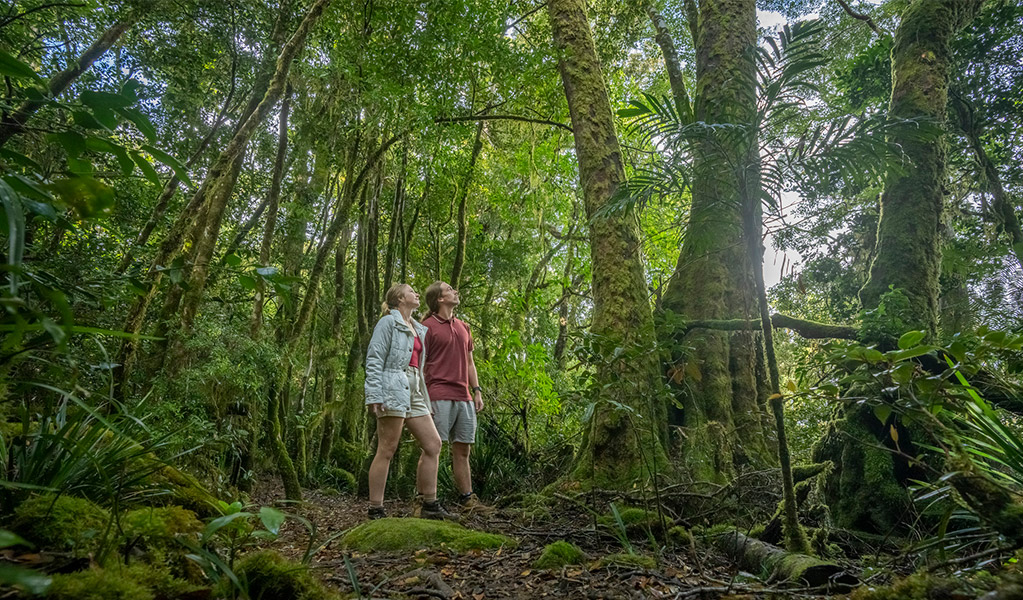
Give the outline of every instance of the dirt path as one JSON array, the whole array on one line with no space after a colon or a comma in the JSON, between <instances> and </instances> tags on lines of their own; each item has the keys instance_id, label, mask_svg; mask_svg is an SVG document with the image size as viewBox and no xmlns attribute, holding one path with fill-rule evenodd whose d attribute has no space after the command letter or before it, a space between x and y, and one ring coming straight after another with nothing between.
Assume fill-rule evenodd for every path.
<instances>
[{"instance_id":1,"label":"dirt path","mask_svg":"<svg viewBox=\"0 0 1023 600\"><path fill-rule=\"evenodd\" d=\"M443 550L425 550L414 553L361 555L344 550L334 541L315 554L312 564L317 575L344 593L360 592L363 598L425 598L451 600L517 599L555 597L590 599L678 598L714 598L738 594L778 592L755 582L750 575L737 572L723 557L714 554L694 555L693 548L677 550L665 549L658 556L648 541L633 541L636 552L658 558L658 567L652 570L619 566L597 567L598 558L623 551L622 543L612 535L597 531L582 511L565 510L552 520L539 521L527 518L521 510L500 510L490 515L467 515L461 520L465 527L507 535L520 541L518 548L458 554ZM319 540L324 540L365 522L368 502L348 495L330 495L308 490L305 503L297 510L291 509L317 525ZM554 571L537 570L530 567L547 544L560 539L571 541L593 558L588 564ZM309 535L303 526L291 521L283 528L281 538L272 546L290 558L299 560L308 546ZM410 502L390 501L386 503L389 516L411 516L413 507ZM266 505L283 495L265 486L255 494L252 501Z\"/></svg>"}]
</instances>

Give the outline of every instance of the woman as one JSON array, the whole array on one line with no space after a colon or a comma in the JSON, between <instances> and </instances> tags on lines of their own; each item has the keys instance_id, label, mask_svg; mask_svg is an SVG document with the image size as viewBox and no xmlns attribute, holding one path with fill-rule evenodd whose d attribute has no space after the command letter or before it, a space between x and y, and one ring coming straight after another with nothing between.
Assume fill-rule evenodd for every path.
<instances>
[{"instance_id":1,"label":"woman","mask_svg":"<svg viewBox=\"0 0 1023 600\"><path fill-rule=\"evenodd\" d=\"M403 425L407 427L419 444L421 452L417 470L417 488L423 499L420 516L424 518L457 520L437 500L437 474L441 441L433 421L422 368L425 363L425 337L428 329L413 319L411 314L420 304L418 295L408 284L394 284L386 293L381 317L376 326L367 350L365 388L366 405L377 420L377 449L369 471L370 519L386 517L383 500L390 462L400 441Z\"/></svg>"}]
</instances>

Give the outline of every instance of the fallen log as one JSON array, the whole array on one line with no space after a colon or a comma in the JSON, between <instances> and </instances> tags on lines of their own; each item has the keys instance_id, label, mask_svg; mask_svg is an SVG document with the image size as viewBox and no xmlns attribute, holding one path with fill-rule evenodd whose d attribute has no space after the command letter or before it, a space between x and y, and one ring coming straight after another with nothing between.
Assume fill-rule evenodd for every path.
<instances>
[{"instance_id":1,"label":"fallen log","mask_svg":"<svg viewBox=\"0 0 1023 600\"><path fill-rule=\"evenodd\" d=\"M768 571L772 580L800 583L813 587L822 587L827 586L833 589L846 589L858 585L858 579L838 565L805 554L793 553L773 545L749 537L737 531L730 531L716 536L714 540L716 547L729 556L744 570L755 573Z\"/></svg>"}]
</instances>

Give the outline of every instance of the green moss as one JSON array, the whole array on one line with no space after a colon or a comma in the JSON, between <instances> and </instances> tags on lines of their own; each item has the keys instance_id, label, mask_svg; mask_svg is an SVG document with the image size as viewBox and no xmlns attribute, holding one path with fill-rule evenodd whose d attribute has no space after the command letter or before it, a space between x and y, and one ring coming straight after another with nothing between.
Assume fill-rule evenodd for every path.
<instances>
[{"instance_id":1,"label":"green moss","mask_svg":"<svg viewBox=\"0 0 1023 600\"><path fill-rule=\"evenodd\" d=\"M659 516L656 512L634 507L626 507L619 510L619 516L627 531L631 532L636 530L659 529L661 524ZM597 523L616 531L619 527L618 521L613 514L607 514L597 518Z\"/></svg>"},{"instance_id":2,"label":"green moss","mask_svg":"<svg viewBox=\"0 0 1023 600\"><path fill-rule=\"evenodd\" d=\"M208 491L193 477L171 466L166 466L153 476L154 483L165 486L171 491L170 498L171 502L186 508L203 518L220 516L215 507L218 499Z\"/></svg>"},{"instance_id":3,"label":"green moss","mask_svg":"<svg viewBox=\"0 0 1023 600\"><path fill-rule=\"evenodd\" d=\"M311 574L307 566L290 561L272 551L261 551L244 556L235 566L235 572L243 586L247 589L250 600L326 600L338 598L337 594L330 591ZM230 597L230 582L225 580L219 588L217 597Z\"/></svg>"},{"instance_id":4,"label":"green moss","mask_svg":"<svg viewBox=\"0 0 1023 600\"><path fill-rule=\"evenodd\" d=\"M621 567L632 568L653 569L658 565L652 557L634 554L624 553L618 553L605 556L601 558L598 564L599 568L610 567Z\"/></svg>"},{"instance_id":5,"label":"green moss","mask_svg":"<svg viewBox=\"0 0 1023 600\"><path fill-rule=\"evenodd\" d=\"M156 600L156 595L141 582L134 579L128 570L120 572L113 570L92 569L73 573L53 575L52 584L45 597L55 600Z\"/></svg>"},{"instance_id":6,"label":"green moss","mask_svg":"<svg viewBox=\"0 0 1023 600\"><path fill-rule=\"evenodd\" d=\"M857 589L851 594L851 600L931 600L935 598L952 598L957 586L953 581L932 575L922 574L915 574L897 581L889 586L864 586Z\"/></svg>"},{"instance_id":7,"label":"green moss","mask_svg":"<svg viewBox=\"0 0 1023 600\"><path fill-rule=\"evenodd\" d=\"M131 511L122 516L120 522L125 539L131 542L141 542L154 545L166 545L173 542L175 535L182 534L196 533L202 530L203 526L193 511L178 506L169 506L165 507L147 507Z\"/></svg>"},{"instance_id":8,"label":"green moss","mask_svg":"<svg viewBox=\"0 0 1023 600\"><path fill-rule=\"evenodd\" d=\"M356 477L349 471L339 467L328 466L324 470L324 483L339 491L355 493L358 488Z\"/></svg>"},{"instance_id":9,"label":"green moss","mask_svg":"<svg viewBox=\"0 0 1023 600\"><path fill-rule=\"evenodd\" d=\"M110 518L107 511L88 500L69 496L56 496L48 494L31 498L16 507L12 529L27 539L47 549L70 551L80 555L85 555L97 549L109 524Z\"/></svg>"},{"instance_id":10,"label":"green moss","mask_svg":"<svg viewBox=\"0 0 1023 600\"><path fill-rule=\"evenodd\" d=\"M692 543L694 538L690 531L681 526L674 526L669 529L667 533L668 541L678 546L684 546L689 547Z\"/></svg>"},{"instance_id":11,"label":"green moss","mask_svg":"<svg viewBox=\"0 0 1023 600\"><path fill-rule=\"evenodd\" d=\"M538 569L556 569L568 565L582 564L586 559L585 555L577 546L565 541L560 540L546 546L541 555L533 564L533 568Z\"/></svg>"},{"instance_id":12,"label":"green moss","mask_svg":"<svg viewBox=\"0 0 1023 600\"><path fill-rule=\"evenodd\" d=\"M344 547L363 552L377 551L392 552L404 552L427 548L446 548L456 551L463 551L473 549L489 549L501 547L514 547L517 542L505 536L470 530L454 523L421 519L386 518L367 522L355 528L341 539Z\"/></svg>"}]
</instances>

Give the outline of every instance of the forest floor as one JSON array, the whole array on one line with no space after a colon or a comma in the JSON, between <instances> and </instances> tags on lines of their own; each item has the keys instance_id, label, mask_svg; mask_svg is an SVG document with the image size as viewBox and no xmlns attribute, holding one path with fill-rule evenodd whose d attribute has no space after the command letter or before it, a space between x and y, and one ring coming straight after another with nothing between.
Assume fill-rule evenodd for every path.
<instances>
[{"instance_id":1,"label":"forest floor","mask_svg":"<svg viewBox=\"0 0 1023 600\"><path fill-rule=\"evenodd\" d=\"M763 596L788 597L815 597L814 590L775 587L733 567L725 556L690 545L688 549L652 551L649 542L634 541L635 552L656 558L657 566L652 569L621 565L599 566L599 559L626 551L618 537L594 527L591 515L570 506L559 508L554 518L532 519L521 509L497 510L491 514L462 514L461 524L467 528L506 535L518 541L517 548L455 553L441 548L402 553L352 553L335 540L314 555L311 563L318 577L348 596L366 598L426 598L445 600L517 599L555 597L589 599L680 598L706 598ZM301 506L286 509L315 523L320 541L367 522L368 501L346 494L331 494L309 489ZM552 570L534 569L532 565L546 545L558 540L570 541L584 551L590 560L581 565ZM289 558L300 560L308 544L308 530L297 522L289 521L271 547ZM284 494L270 483L258 487L250 500L268 505ZM411 517L415 505L410 501L387 501L388 516Z\"/></svg>"}]
</instances>

